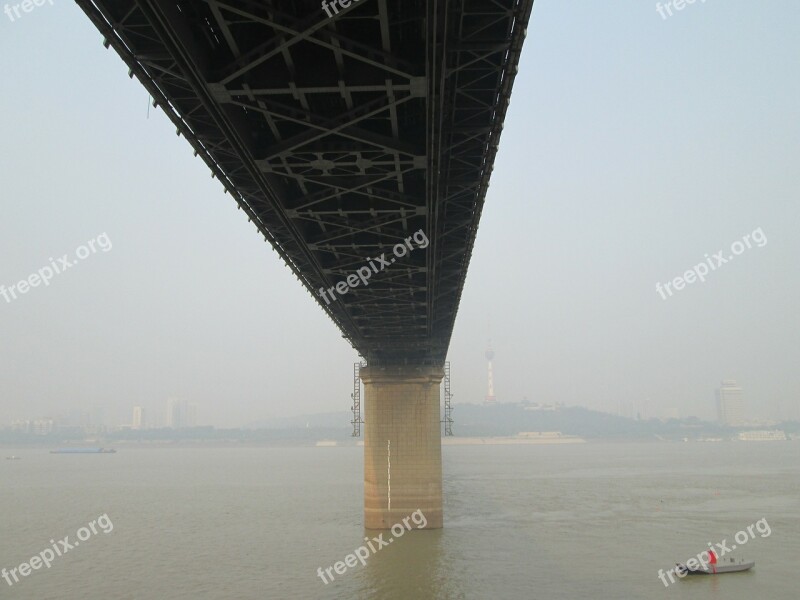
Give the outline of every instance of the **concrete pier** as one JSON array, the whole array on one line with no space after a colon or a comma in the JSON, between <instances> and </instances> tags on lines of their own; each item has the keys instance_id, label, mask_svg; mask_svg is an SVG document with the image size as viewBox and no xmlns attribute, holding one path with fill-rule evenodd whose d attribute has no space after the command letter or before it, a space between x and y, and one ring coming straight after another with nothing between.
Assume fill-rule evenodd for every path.
<instances>
[{"instance_id":1,"label":"concrete pier","mask_svg":"<svg viewBox=\"0 0 800 600\"><path fill-rule=\"evenodd\" d=\"M364 496L365 528L370 529L388 529L418 509L422 511L427 520L426 529L437 529L443 526L440 405L440 383L444 375L443 368L405 366L373 367L363 367L360 373L364 386L364 409L365 431L364 456Z\"/></svg>"}]
</instances>

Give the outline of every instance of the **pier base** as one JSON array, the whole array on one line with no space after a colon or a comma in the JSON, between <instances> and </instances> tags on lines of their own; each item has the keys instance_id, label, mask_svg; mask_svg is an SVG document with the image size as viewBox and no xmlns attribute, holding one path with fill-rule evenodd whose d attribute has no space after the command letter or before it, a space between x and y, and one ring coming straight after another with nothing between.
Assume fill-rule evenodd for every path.
<instances>
[{"instance_id":1,"label":"pier base","mask_svg":"<svg viewBox=\"0 0 800 600\"><path fill-rule=\"evenodd\" d=\"M360 374L364 384L365 432L364 455L364 498L365 528L370 529L388 529L420 509L427 520L426 529L438 529L443 527L440 397L439 385L444 375L442 368L405 366L383 367L362 367Z\"/></svg>"}]
</instances>

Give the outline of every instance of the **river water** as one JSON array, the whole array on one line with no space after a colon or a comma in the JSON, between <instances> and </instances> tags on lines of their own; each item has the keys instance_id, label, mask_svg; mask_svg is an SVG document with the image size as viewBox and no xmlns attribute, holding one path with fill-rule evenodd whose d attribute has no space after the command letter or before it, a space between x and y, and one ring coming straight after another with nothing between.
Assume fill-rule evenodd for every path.
<instances>
[{"instance_id":1,"label":"river water","mask_svg":"<svg viewBox=\"0 0 800 600\"><path fill-rule=\"evenodd\" d=\"M569 445L444 446L445 530L408 532L374 553L327 584L318 576L378 533L362 530L362 449L357 447L295 448L119 448L115 455L50 455L46 450L12 449L1 453L22 455L22 461L0 460L0 567L10 571L68 537L73 547L10 586L0 578L0 598L47 600L310 599L637 599L648 598L744 600L800 598L800 441L756 443L593 443ZM729 556L756 559L756 568L747 573L689 577L665 587L657 573L700 553L709 543L733 545L734 535L743 530L748 540ZM761 526L748 536L745 529L761 520Z\"/></svg>"}]
</instances>

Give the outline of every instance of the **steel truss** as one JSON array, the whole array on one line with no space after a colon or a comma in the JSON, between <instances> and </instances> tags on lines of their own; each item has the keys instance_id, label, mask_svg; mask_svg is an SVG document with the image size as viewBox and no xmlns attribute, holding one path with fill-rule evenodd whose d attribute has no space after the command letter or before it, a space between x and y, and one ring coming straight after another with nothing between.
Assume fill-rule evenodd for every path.
<instances>
[{"instance_id":1,"label":"steel truss","mask_svg":"<svg viewBox=\"0 0 800 600\"><path fill-rule=\"evenodd\" d=\"M75 0L138 79L259 230L356 349L371 364L443 364L460 299L525 34L533 0L358 0L329 19L317 2L290 0ZM431 244L415 249L363 283L353 285L329 304L317 290L333 288L377 256L395 257L392 249L420 229Z\"/></svg>"}]
</instances>

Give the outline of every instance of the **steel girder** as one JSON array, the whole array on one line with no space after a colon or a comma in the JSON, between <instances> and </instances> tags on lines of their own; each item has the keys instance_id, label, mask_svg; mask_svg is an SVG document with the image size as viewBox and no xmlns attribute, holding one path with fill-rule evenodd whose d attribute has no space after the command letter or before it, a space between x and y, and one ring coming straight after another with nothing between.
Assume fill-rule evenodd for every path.
<instances>
[{"instance_id":1,"label":"steel girder","mask_svg":"<svg viewBox=\"0 0 800 600\"><path fill-rule=\"evenodd\" d=\"M75 0L139 80L263 235L369 364L443 364L446 355L525 34L533 0L356 0L330 17L316 2L289 0ZM318 292L334 287L381 254L396 262L331 300ZM392 248L420 230L430 244L396 258Z\"/></svg>"}]
</instances>

